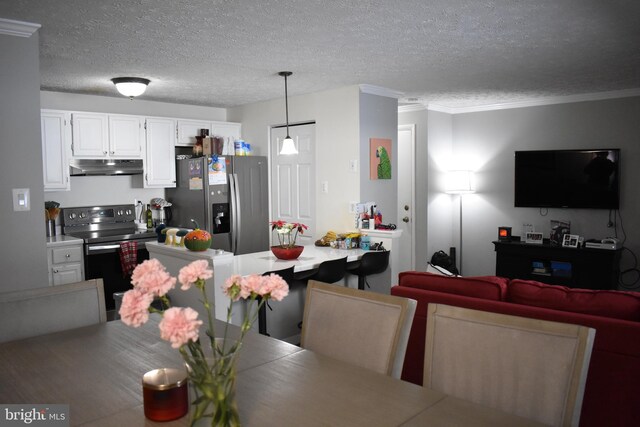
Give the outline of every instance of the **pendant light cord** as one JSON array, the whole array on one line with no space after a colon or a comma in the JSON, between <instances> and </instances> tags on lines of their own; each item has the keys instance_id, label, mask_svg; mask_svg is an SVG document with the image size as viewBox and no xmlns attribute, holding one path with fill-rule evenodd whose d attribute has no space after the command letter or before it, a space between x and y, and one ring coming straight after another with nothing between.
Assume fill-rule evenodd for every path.
<instances>
[{"instance_id":1,"label":"pendant light cord","mask_svg":"<svg viewBox=\"0 0 640 427\"><path fill-rule=\"evenodd\" d=\"M286 121L286 125L287 131L286 138L290 138L289 133L289 129L288 110L288 99L287 80L287 74L284 74L285 86L285 101Z\"/></svg>"}]
</instances>

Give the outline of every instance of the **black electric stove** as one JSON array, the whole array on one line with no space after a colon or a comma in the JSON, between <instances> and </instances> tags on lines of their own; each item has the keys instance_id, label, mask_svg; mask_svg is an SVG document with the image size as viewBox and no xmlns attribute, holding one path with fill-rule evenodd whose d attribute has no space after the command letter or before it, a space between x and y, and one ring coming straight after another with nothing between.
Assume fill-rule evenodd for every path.
<instances>
[{"instance_id":1,"label":"black electric stove","mask_svg":"<svg viewBox=\"0 0 640 427\"><path fill-rule=\"evenodd\" d=\"M124 205L108 205L84 207L62 208L61 213L63 234L82 239L84 243L84 257L85 279L102 278L104 282L105 302L107 310L112 310L116 307L112 294L123 292L131 288L130 277L122 271L120 260L120 249L123 242L136 242L137 250L136 254L138 264L149 257L144 243L158 239L154 230L140 229L136 228L135 208L133 204Z\"/></svg>"}]
</instances>

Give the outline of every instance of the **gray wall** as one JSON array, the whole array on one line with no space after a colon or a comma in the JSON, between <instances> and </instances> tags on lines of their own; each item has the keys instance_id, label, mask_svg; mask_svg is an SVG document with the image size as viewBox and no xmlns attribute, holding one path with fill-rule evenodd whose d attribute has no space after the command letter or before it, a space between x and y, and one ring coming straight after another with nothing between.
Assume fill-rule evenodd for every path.
<instances>
[{"instance_id":1,"label":"gray wall","mask_svg":"<svg viewBox=\"0 0 640 427\"><path fill-rule=\"evenodd\" d=\"M375 201L382 214L383 223L397 223L397 200L398 144L397 140L398 130L397 99L364 93L360 93L359 107L360 137L359 155L360 171L360 202ZM392 167L392 178L388 180L370 180L370 138L390 139L392 143L391 163Z\"/></svg>"},{"instance_id":2,"label":"gray wall","mask_svg":"<svg viewBox=\"0 0 640 427\"><path fill-rule=\"evenodd\" d=\"M614 235L615 229L607 228L608 210L550 209L546 215L537 208L513 208L514 156L515 150L557 149L621 148L621 201L620 210L627 239L625 246L640 255L640 200L637 187L640 179L640 97L584 102L453 115L453 155L476 170L477 193L464 197L464 275L495 274L495 252L491 242L496 239L498 226L511 226L517 235L521 234L522 223L530 223L547 236L551 219L570 220L571 232L589 238L601 238ZM623 255L623 269L631 266L631 257L627 253ZM618 235L622 236L621 224L618 220Z\"/></svg>"},{"instance_id":3,"label":"gray wall","mask_svg":"<svg viewBox=\"0 0 640 427\"><path fill-rule=\"evenodd\" d=\"M0 291L48 286L46 249L45 243L44 201L40 128L40 107L39 88L40 84L38 32L28 38L0 35L0 137L0 194L2 198L0 205L0 218L2 226L2 241L0 257L0 269L3 279L0 283ZM30 188L31 211L13 212L12 188Z\"/></svg>"}]
</instances>

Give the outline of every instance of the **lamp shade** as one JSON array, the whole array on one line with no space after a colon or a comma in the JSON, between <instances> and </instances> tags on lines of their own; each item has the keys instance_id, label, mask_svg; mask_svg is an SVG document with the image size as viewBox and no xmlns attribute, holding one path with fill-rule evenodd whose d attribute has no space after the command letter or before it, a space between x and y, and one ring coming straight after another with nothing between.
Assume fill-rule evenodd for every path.
<instances>
[{"instance_id":1,"label":"lamp shade","mask_svg":"<svg viewBox=\"0 0 640 427\"><path fill-rule=\"evenodd\" d=\"M280 152L281 155L293 155L298 154L298 152L295 146L295 144L293 140L290 136L287 136L283 141L282 146Z\"/></svg>"},{"instance_id":2,"label":"lamp shade","mask_svg":"<svg viewBox=\"0 0 640 427\"><path fill-rule=\"evenodd\" d=\"M115 85L119 93L130 98L132 98L143 94L146 90L147 86L150 82L150 80L142 78L132 77L120 77L111 79L111 80Z\"/></svg>"},{"instance_id":3,"label":"lamp shade","mask_svg":"<svg viewBox=\"0 0 640 427\"><path fill-rule=\"evenodd\" d=\"M475 191L474 175L472 171L468 170L455 170L453 171L449 171L447 174L446 192L450 194L461 194L474 193Z\"/></svg>"}]
</instances>

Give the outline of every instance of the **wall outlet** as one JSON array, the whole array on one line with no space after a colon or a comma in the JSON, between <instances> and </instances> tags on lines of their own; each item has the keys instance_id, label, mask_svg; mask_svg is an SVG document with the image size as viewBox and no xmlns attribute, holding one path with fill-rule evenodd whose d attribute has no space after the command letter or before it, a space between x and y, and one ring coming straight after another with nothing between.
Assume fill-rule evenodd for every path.
<instances>
[{"instance_id":1,"label":"wall outlet","mask_svg":"<svg viewBox=\"0 0 640 427\"><path fill-rule=\"evenodd\" d=\"M321 192L324 193L328 193L329 191L329 186L328 181L322 181L321 184Z\"/></svg>"},{"instance_id":2,"label":"wall outlet","mask_svg":"<svg viewBox=\"0 0 640 427\"><path fill-rule=\"evenodd\" d=\"M358 172L358 160L356 159L354 159L349 161L349 171L352 172Z\"/></svg>"}]
</instances>

